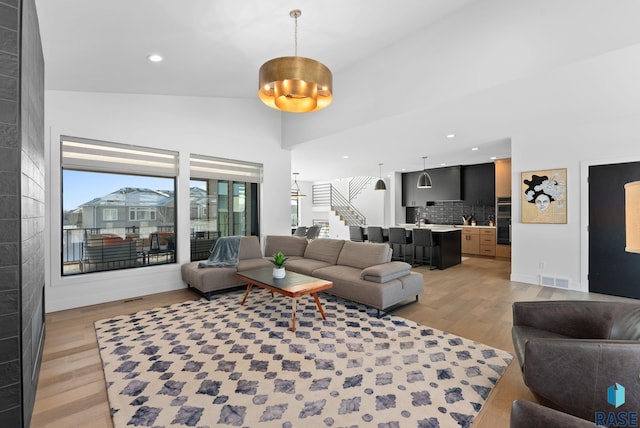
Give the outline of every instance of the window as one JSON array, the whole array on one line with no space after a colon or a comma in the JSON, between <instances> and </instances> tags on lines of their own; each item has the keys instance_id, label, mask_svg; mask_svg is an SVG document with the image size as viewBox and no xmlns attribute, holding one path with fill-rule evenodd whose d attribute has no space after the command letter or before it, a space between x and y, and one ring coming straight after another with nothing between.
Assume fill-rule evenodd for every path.
<instances>
[{"instance_id":1,"label":"window","mask_svg":"<svg viewBox=\"0 0 640 428\"><path fill-rule=\"evenodd\" d=\"M258 212L259 190L262 174L262 165L231 160L215 158L192 154L190 159L191 169L190 195L191 231L191 260L199 260L208 258L210 248L218 236L243 235L259 235L259 217Z\"/></svg>"},{"instance_id":2,"label":"window","mask_svg":"<svg viewBox=\"0 0 640 428\"><path fill-rule=\"evenodd\" d=\"M177 153L146 148L67 137L63 137L61 142L62 164L62 204L63 210L61 230L62 234L62 275L72 275L169 263L175 263L175 232L176 228L175 189L177 166Z\"/></svg>"},{"instance_id":3,"label":"window","mask_svg":"<svg viewBox=\"0 0 640 428\"><path fill-rule=\"evenodd\" d=\"M143 220L156 221L156 208L150 208L131 207L129 210L129 221L139 221Z\"/></svg>"},{"instance_id":4,"label":"window","mask_svg":"<svg viewBox=\"0 0 640 428\"><path fill-rule=\"evenodd\" d=\"M118 210L114 208L104 208L103 211L103 221L117 221L118 219Z\"/></svg>"}]
</instances>

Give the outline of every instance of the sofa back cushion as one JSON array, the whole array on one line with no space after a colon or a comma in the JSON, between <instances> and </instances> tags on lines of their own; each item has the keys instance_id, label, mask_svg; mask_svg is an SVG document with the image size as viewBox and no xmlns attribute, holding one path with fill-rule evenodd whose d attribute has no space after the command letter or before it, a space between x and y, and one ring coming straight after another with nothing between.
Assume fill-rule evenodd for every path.
<instances>
[{"instance_id":1,"label":"sofa back cushion","mask_svg":"<svg viewBox=\"0 0 640 428\"><path fill-rule=\"evenodd\" d=\"M262 253L261 249L260 244L256 236L243 236L240 241L238 257L239 260L251 259L256 258L262 258Z\"/></svg>"},{"instance_id":2,"label":"sofa back cushion","mask_svg":"<svg viewBox=\"0 0 640 428\"><path fill-rule=\"evenodd\" d=\"M326 262L330 264L336 264L337 260L345 242L344 240L330 239L313 239L307 246L303 257Z\"/></svg>"},{"instance_id":3,"label":"sofa back cushion","mask_svg":"<svg viewBox=\"0 0 640 428\"><path fill-rule=\"evenodd\" d=\"M368 243L345 241L344 245L337 260L337 264L362 269L372 266L389 262L391 258L391 249L388 244L376 243Z\"/></svg>"},{"instance_id":4,"label":"sofa back cushion","mask_svg":"<svg viewBox=\"0 0 640 428\"><path fill-rule=\"evenodd\" d=\"M265 249L264 253L265 257L270 257L280 251L287 256L297 256L302 257L304 256L308 241L305 237L280 235L270 235L265 238Z\"/></svg>"}]
</instances>

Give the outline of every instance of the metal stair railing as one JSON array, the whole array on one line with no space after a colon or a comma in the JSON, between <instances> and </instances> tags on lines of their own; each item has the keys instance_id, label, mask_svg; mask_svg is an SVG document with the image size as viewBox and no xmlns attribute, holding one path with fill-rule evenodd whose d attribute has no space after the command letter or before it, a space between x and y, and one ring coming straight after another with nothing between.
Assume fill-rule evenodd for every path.
<instances>
[{"instance_id":1,"label":"metal stair railing","mask_svg":"<svg viewBox=\"0 0 640 428\"><path fill-rule=\"evenodd\" d=\"M372 178L367 176L360 176L358 177L353 177L349 182L349 202L353 201L364 189L368 185Z\"/></svg>"},{"instance_id":2,"label":"metal stair railing","mask_svg":"<svg viewBox=\"0 0 640 428\"><path fill-rule=\"evenodd\" d=\"M315 205L331 206L331 195L333 186L329 183L325 184L314 184L312 187L312 204Z\"/></svg>"},{"instance_id":3,"label":"metal stair railing","mask_svg":"<svg viewBox=\"0 0 640 428\"><path fill-rule=\"evenodd\" d=\"M323 184L313 185L313 190L312 203L315 205L327 205L331 207L346 225L362 225L366 224L366 217L360 212L331 184L329 183Z\"/></svg>"}]
</instances>

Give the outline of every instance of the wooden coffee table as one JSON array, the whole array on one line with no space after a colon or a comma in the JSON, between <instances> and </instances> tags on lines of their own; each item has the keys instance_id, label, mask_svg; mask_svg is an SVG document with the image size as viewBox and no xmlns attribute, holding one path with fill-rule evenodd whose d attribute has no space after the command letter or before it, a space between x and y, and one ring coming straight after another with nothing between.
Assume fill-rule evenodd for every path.
<instances>
[{"instance_id":1,"label":"wooden coffee table","mask_svg":"<svg viewBox=\"0 0 640 428\"><path fill-rule=\"evenodd\" d=\"M274 292L292 298L292 318L291 331L295 333L296 319L296 299L300 296L308 294L312 294L323 320L327 320L318 297L317 292L329 289L334 286L332 282L293 272L287 270L285 278L277 279L272 277L272 268L259 268L236 273L237 277L247 282L248 285L241 304L244 305L248 295L254 285L271 291L273 297Z\"/></svg>"}]
</instances>

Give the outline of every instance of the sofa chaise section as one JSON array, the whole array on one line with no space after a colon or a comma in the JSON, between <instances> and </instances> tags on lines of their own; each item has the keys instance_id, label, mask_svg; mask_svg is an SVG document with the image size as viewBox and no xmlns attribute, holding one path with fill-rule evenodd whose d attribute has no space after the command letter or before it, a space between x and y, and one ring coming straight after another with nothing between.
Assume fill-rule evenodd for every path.
<instances>
[{"instance_id":1,"label":"sofa chaise section","mask_svg":"<svg viewBox=\"0 0 640 428\"><path fill-rule=\"evenodd\" d=\"M243 236L240 241L237 267L207 267L199 268L200 261L186 263L181 266L181 272L183 281L191 288L195 289L206 298L209 299L212 294L218 291L245 285L244 282L236 277L236 272L251 269L271 266L270 262L262 257L262 252L257 236Z\"/></svg>"}]
</instances>

